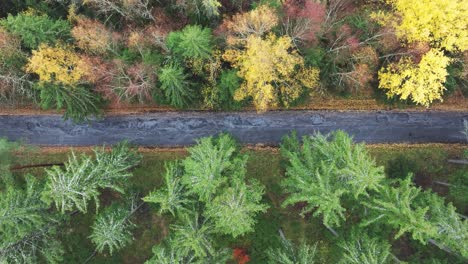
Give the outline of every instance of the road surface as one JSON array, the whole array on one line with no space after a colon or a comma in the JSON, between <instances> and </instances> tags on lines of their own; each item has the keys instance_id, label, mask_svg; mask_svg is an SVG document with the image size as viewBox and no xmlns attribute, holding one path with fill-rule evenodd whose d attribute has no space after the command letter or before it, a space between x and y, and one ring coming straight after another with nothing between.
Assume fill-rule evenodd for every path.
<instances>
[{"instance_id":1,"label":"road surface","mask_svg":"<svg viewBox=\"0 0 468 264\"><path fill-rule=\"evenodd\" d=\"M126 139L135 144L145 146L177 147L193 144L197 138L223 132L231 133L244 144L254 144L277 145L280 141L281 137L292 130L296 130L299 135L311 134L317 131L324 133L339 129L345 130L354 136L355 140L371 143L460 143L465 141L465 137L461 132L463 128L463 120L468 120L468 112L445 112L431 111L423 112L349 111L345 112L333 111L273 111L261 114L253 112L169 112L105 117L104 119L83 124L74 124L70 121L64 122L59 115L16 116L0 115L0 137L6 137L11 140L22 140L26 143L39 145L60 146L82 146L108 144L112 144Z\"/></svg>"}]
</instances>

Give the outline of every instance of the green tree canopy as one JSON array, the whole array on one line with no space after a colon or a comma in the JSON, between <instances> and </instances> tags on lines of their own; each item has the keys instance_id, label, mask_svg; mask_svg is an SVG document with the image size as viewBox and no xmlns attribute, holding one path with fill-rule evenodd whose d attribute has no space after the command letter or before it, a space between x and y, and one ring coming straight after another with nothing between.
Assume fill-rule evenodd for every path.
<instances>
[{"instance_id":1,"label":"green tree canopy","mask_svg":"<svg viewBox=\"0 0 468 264\"><path fill-rule=\"evenodd\" d=\"M175 31L170 33L167 37L167 45L175 54L180 56L186 59L205 59L210 58L213 46L212 34L211 29L207 28L203 28L197 25L189 25L180 31Z\"/></svg>"},{"instance_id":2,"label":"green tree canopy","mask_svg":"<svg viewBox=\"0 0 468 264\"><path fill-rule=\"evenodd\" d=\"M388 242L375 238L371 238L366 234L361 232L353 234L346 240L341 241L339 245L343 250L343 254L340 263L345 264L381 264L390 263L389 259L390 253L390 245Z\"/></svg>"},{"instance_id":3,"label":"green tree canopy","mask_svg":"<svg viewBox=\"0 0 468 264\"><path fill-rule=\"evenodd\" d=\"M108 249L110 254L121 249L130 243L133 239L132 230L135 226L129 219L134 208L127 209L117 204L113 204L98 214L92 226L92 234L90 235L90 239L96 247L97 251L101 253Z\"/></svg>"},{"instance_id":4,"label":"green tree canopy","mask_svg":"<svg viewBox=\"0 0 468 264\"><path fill-rule=\"evenodd\" d=\"M13 185L7 186L6 190L0 191L0 263L37 263L40 255L50 263L58 263L62 258L63 248L53 235L58 220L48 211L49 207L39 198L41 197L42 187L34 177L28 175L25 177L26 183L24 189Z\"/></svg>"},{"instance_id":5,"label":"green tree canopy","mask_svg":"<svg viewBox=\"0 0 468 264\"><path fill-rule=\"evenodd\" d=\"M428 214L429 206L420 207L415 204L415 200L421 191L420 188L414 186L410 176L405 179L396 181L396 186L388 185L384 185L375 196L370 199L370 202L363 202L364 205L370 209L370 214L367 221L363 222L362 225L366 226L372 223L377 222L384 225L388 225L399 230L394 238L398 238L407 232L411 234L412 238L426 245L428 238L436 236L437 230L428 220Z\"/></svg>"},{"instance_id":6,"label":"green tree canopy","mask_svg":"<svg viewBox=\"0 0 468 264\"><path fill-rule=\"evenodd\" d=\"M159 78L161 85L161 89L164 91L165 97L169 104L175 107L180 108L187 106L193 96L189 81L187 80L187 76L184 72L183 68L175 64L167 65L162 68L159 73Z\"/></svg>"},{"instance_id":7,"label":"green tree canopy","mask_svg":"<svg viewBox=\"0 0 468 264\"><path fill-rule=\"evenodd\" d=\"M215 227L218 233L225 234L229 234L235 237L253 231L257 214L261 212L265 212L268 207L267 205L261 203L262 197L264 193L264 189L258 182L252 182L251 184L247 185L243 176L238 178L235 175L232 180L231 186L226 188L217 196L213 200L207 204L206 212L206 216L214 221Z\"/></svg>"},{"instance_id":8,"label":"green tree canopy","mask_svg":"<svg viewBox=\"0 0 468 264\"><path fill-rule=\"evenodd\" d=\"M178 213L182 212L186 210L186 206L190 201L186 194L187 190L181 183L181 177L183 173L183 167L177 162L170 162L165 164L166 172L164 175L164 187L160 189L156 190L152 192L147 196L142 199L146 202L153 203L159 205L159 214L163 214L169 212L174 216Z\"/></svg>"},{"instance_id":9,"label":"green tree canopy","mask_svg":"<svg viewBox=\"0 0 468 264\"><path fill-rule=\"evenodd\" d=\"M75 209L75 208L82 212L86 213L88 201L94 198L97 209L99 205L100 188L108 188L124 194L124 185L133 174L128 170L139 163L140 157L136 152L131 150L127 141L114 146L111 152L107 152L103 149L95 149L95 158L83 155L79 158L73 153L65 164L64 169L56 166L46 170L47 177L46 188L43 194L43 200L50 204L53 202L62 213Z\"/></svg>"},{"instance_id":10,"label":"green tree canopy","mask_svg":"<svg viewBox=\"0 0 468 264\"><path fill-rule=\"evenodd\" d=\"M343 203L342 201L344 196L357 200L362 196L369 196L369 190L377 190L381 185L381 181L385 178L383 167L378 167L365 149L364 144L353 144L352 138L343 131L337 131L327 135L317 134L313 136L303 136L301 144L295 134L285 137L281 146L281 154L287 160L286 178L282 183L288 196L282 206L286 206L300 202L307 202L307 206L303 209L302 214L314 211L314 216L322 215L324 225L328 227L339 226L345 220Z\"/></svg>"},{"instance_id":11,"label":"green tree canopy","mask_svg":"<svg viewBox=\"0 0 468 264\"><path fill-rule=\"evenodd\" d=\"M41 43L53 44L60 39L68 39L70 35L71 26L69 22L65 20L55 20L45 15L38 15L27 13L20 13L15 16L11 15L0 21L0 25L7 29L7 30L20 37L25 47L32 49L36 49Z\"/></svg>"},{"instance_id":12,"label":"green tree canopy","mask_svg":"<svg viewBox=\"0 0 468 264\"><path fill-rule=\"evenodd\" d=\"M316 245L311 246L303 242L298 246L296 246L289 240L284 237L281 232L281 248L269 248L267 251L268 263L273 264L314 264L316 261Z\"/></svg>"},{"instance_id":13,"label":"green tree canopy","mask_svg":"<svg viewBox=\"0 0 468 264\"><path fill-rule=\"evenodd\" d=\"M183 161L185 169L185 173L182 179L183 183L189 188L190 192L195 194L199 197L200 201L206 202L211 200L221 186L227 182L228 176L244 166L244 159L247 157L238 157L234 154L237 150L237 145L233 138L226 134L223 134L216 138L212 137L206 137L199 140L196 145L188 149L190 156Z\"/></svg>"}]
</instances>

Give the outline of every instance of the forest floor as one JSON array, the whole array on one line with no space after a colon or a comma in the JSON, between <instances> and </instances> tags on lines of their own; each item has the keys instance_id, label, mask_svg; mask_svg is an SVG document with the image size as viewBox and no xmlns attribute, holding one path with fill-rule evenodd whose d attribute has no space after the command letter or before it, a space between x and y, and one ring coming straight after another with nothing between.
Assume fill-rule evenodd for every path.
<instances>
[{"instance_id":1,"label":"forest floor","mask_svg":"<svg viewBox=\"0 0 468 264\"><path fill-rule=\"evenodd\" d=\"M429 109L435 111L468 111L468 98L461 96L452 96L441 102L436 102L429 108L418 106L399 103L391 104L378 100L370 98L347 98L338 97L316 98L309 100L303 104L291 107L287 109L278 107L270 110L325 110L348 111L374 111L382 110L405 111L426 111ZM181 111L174 108L167 106L152 104L128 104L122 103L107 106L104 110L105 115L120 115L144 113L164 112L173 111ZM51 110L43 110L38 107L33 105L26 104L24 105L10 106L0 105L0 115L47 115L61 113L61 111ZM255 111L254 107L247 105L238 111ZM211 111L201 108L194 107L183 110L190 111Z\"/></svg>"},{"instance_id":2,"label":"forest floor","mask_svg":"<svg viewBox=\"0 0 468 264\"><path fill-rule=\"evenodd\" d=\"M312 243L317 243L319 263L336 263L339 252L333 237L317 219L309 215L304 218L299 217L300 207L281 208L283 197L280 182L284 176L281 159L277 148L244 147L242 151L249 155L247 177L259 180L266 188L265 202L270 205L270 209L260 217L254 232L238 239L220 238L220 243L232 248L239 247L246 248L252 263L265 263L264 254L266 249L278 243L278 229L282 228L288 238L295 240L304 239ZM388 177L404 177L410 171L415 173L415 181L424 188L431 188L441 194L447 195L446 187L435 184L434 181L451 182L455 180L457 170L464 169L460 165L448 163L447 159L460 159L468 149L468 145L458 144L397 144L387 145L379 144L377 145L367 145L369 152L376 160L377 164L385 166ZM135 218L135 222L138 226L134 233L135 239L133 243L112 256L97 255L91 263L142 263L152 255L151 250L152 246L160 242L170 231L168 218L158 216L154 207L144 205ZM165 162L186 157L188 152L183 148L171 149L150 148L140 147L139 150L143 155L142 163L135 169L131 184L143 196L162 185ZM90 207L89 214L76 214L64 229L63 239L66 252L65 263L82 263L94 250L89 238L91 225L94 217L94 209ZM55 163L64 162L71 149L66 147L35 147L17 153L22 164ZM420 245L404 236L394 243L393 252L403 260L412 260L406 258L402 248L407 252L417 247L419 249ZM422 247L424 254L418 257L417 261L429 260L439 254L444 255L442 251L430 245ZM44 168L29 168L14 172L18 173L30 173L43 178ZM103 206L120 197L117 193L105 192L102 196ZM78 147L73 150L80 153L90 151L90 147ZM462 212L466 212L466 205L456 205ZM448 196L447 200L452 201L452 197ZM458 263L454 259L452 263Z\"/></svg>"}]
</instances>

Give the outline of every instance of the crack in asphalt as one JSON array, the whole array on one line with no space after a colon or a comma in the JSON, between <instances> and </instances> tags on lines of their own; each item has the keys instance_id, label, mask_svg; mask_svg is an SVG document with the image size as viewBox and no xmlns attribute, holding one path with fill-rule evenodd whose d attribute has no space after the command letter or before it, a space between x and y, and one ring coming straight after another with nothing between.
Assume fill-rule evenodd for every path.
<instances>
[{"instance_id":1,"label":"crack in asphalt","mask_svg":"<svg viewBox=\"0 0 468 264\"><path fill-rule=\"evenodd\" d=\"M341 129L353 135L355 140L359 142L364 141L368 143L461 143L465 141L465 137L461 132L463 128L463 120L468 120L468 112L450 112L428 111L424 112L360 111L273 111L259 114L254 112L170 112L128 115L122 116L108 116L103 119L81 124L74 124L70 121L63 121L59 115L40 115L24 116L0 115L0 137L5 137L11 140L22 140L26 143L38 145L61 146L83 146L107 144L113 144L125 139L137 145L146 146L174 147L194 144L198 138L224 132L229 132L243 144L255 144L278 145L282 137L291 131L296 130L299 135L312 134L316 132L327 133L334 130Z\"/></svg>"}]
</instances>

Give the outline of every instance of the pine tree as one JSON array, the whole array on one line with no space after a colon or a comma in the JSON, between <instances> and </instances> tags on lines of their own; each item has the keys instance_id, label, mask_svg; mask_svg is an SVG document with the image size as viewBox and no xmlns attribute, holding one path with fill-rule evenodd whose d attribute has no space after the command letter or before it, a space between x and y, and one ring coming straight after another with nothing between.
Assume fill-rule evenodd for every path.
<instances>
[{"instance_id":1,"label":"pine tree","mask_svg":"<svg viewBox=\"0 0 468 264\"><path fill-rule=\"evenodd\" d=\"M112 204L97 215L92 227L92 234L89 236L91 240L96 247L96 249L99 253L103 253L107 249L111 255L116 251L121 249L130 243L133 239L132 230L135 226L129 219L136 208L125 208L117 204Z\"/></svg>"},{"instance_id":2,"label":"pine tree","mask_svg":"<svg viewBox=\"0 0 468 264\"><path fill-rule=\"evenodd\" d=\"M420 194L416 202L419 207L428 206L429 208L427 213L428 219L437 230L436 234L428 239L429 242L448 252L457 254L467 258L468 256L468 221L462 218L451 203L445 204L444 198L430 191L426 191Z\"/></svg>"},{"instance_id":3,"label":"pine tree","mask_svg":"<svg viewBox=\"0 0 468 264\"><path fill-rule=\"evenodd\" d=\"M170 33L167 37L167 45L171 51L185 59L207 59L211 56L213 45L212 34L210 28L203 28L197 25L190 25L179 31L175 31Z\"/></svg>"},{"instance_id":4,"label":"pine tree","mask_svg":"<svg viewBox=\"0 0 468 264\"><path fill-rule=\"evenodd\" d=\"M103 149L94 149L95 157L82 155L79 159L73 152L63 169L56 166L46 170L47 177L46 188L43 194L43 199L49 204L53 202L58 210L62 213L76 209L86 214L89 200L94 199L98 209L99 205L100 188L108 188L124 194L124 184L132 174L129 170L139 163L140 157L137 153L131 150L127 142L123 142L113 147L112 152L107 152Z\"/></svg>"},{"instance_id":5,"label":"pine tree","mask_svg":"<svg viewBox=\"0 0 468 264\"><path fill-rule=\"evenodd\" d=\"M165 97L169 104L175 107L180 108L187 106L193 96L189 81L187 80L187 76L184 72L183 68L175 64L164 66L160 71L158 76L161 83L161 89L164 91Z\"/></svg>"},{"instance_id":6,"label":"pine tree","mask_svg":"<svg viewBox=\"0 0 468 264\"><path fill-rule=\"evenodd\" d=\"M212 237L214 229L211 223L210 223L196 212L195 213L182 215L178 223L171 226L173 233L173 235L170 240L171 245L180 256L188 256L192 255L197 258L205 258L215 253L214 242Z\"/></svg>"},{"instance_id":7,"label":"pine tree","mask_svg":"<svg viewBox=\"0 0 468 264\"><path fill-rule=\"evenodd\" d=\"M28 12L23 12L14 16L10 15L5 19L0 20L0 25L7 29L10 32L20 37L25 47L32 49L36 49L41 44L55 44L59 39L68 40L70 36L71 25L65 20L55 20L46 15L38 15Z\"/></svg>"},{"instance_id":8,"label":"pine tree","mask_svg":"<svg viewBox=\"0 0 468 264\"><path fill-rule=\"evenodd\" d=\"M261 204L262 197L264 193L263 187L258 182L253 182L248 185L245 182L243 172L241 176L232 175L231 186L226 188L217 196L211 201L207 203L207 207L205 212L206 216L212 220L218 233L223 234L231 234L234 238L245 233L252 232L256 222L255 217L261 212L265 212L268 207L265 204Z\"/></svg>"},{"instance_id":9,"label":"pine tree","mask_svg":"<svg viewBox=\"0 0 468 264\"><path fill-rule=\"evenodd\" d=\"M6 189L0 192L0 263L37 263L39 256L45 259L50 263L58 263L62 258L63 250L60 244L53 235L57 225L58 219L48 211L49 207L41 199L42 188L36 179L32 176L25 176L26 184L24 189L10 184Z\"/></svg>"},{"instance_id":10,"label":"pine tree","mask_svg":"<svg viewBox=\"0 0 468 264\"><path fill-rule=\"evenodd\" d=\"M172 216L176 216L176 213L182 212L186 210L185 206L191 201L186 195L187 189L181 184L181 177L183 173L183 169L179 163L175 162L170 162L165 164L166 172L164 176L165 184L161 189L156 190L152 192L147 196L143 198L144 202L153 203L158 204L159 208L158 214L163 214L169 212Z\"/></svg>"},{"instance_id":11,"label":"pine tree","mask_svg":"<svg viewBox=\"0 0 468 264\"><path fill-rule=\"evenodd\" d=\"M348 239L340 242L339 245L343 250L343 254L340 263L345 264L382 264L389 263L390 249L390 245L387 241L382 241L376 238L371 238L366 234L361 232L356 234L352 234Z\"/></svg>"},{"instance_id":12,"label":"pine tree","mask_svg":"<svg viewBox=\"0 0 468 264\"><path fill-rule=\"evenodd\" d=\"M407 177L406 179L397 181L397 186L385 185L381 188L376 196L371 198L370 202L362 202L366 207L370 209L371 214L368 216L368 220L362 223L362 226L366 226L375 222L392 227L398 230L395 236L396 239L406 233L411 234L412 238L426 244L428 239L436 235L437 229L427 220L429 207L430 206L420 207L415 204L415 200L422 190L413 185L411 177Z\"/></svg>"},{"instance_id":13,"label":"pine tree","mask_svg":"<svg viewBox=\"0 0 468 264\"><path fill-rule=\"evenodd\" d=\"M362 196L369 196L369 191L379 189L384 176L383 168L376 166L375 162L368 154L363 144L353 144L352 138L343 131L338 131L326 136L319 134L303 137L302 146L295 135L286 137L281 146L281 153L287 162L286 178L282 183L288 196L282 206L292 205L301 202L308 202L301 213L302 215L314 211L314 216L322 216L324 225L329 228L340 225L345 220L344 209L342 200L349 196L357 201Z\"/></svg>"},{"instance_id":14,"label":"pine tree","mask_svg":"<svg viewBox=\"0 0 468 264\"><path fill-rule=\"evenodd\" d=\"M316 261L316 245L311 246L303 242L298 246L295 246L290 240L286 239L280 231L281 239L281 248L270 248L266 251L268 258L268 263L273 264L314 264Z\"/></svg>"},{"instance_id":15,"label":"pine tree","mask_svg":"<svg viewBox=\"0 0 468 264\"><path fill-rule=\"evenodd\" d=\"M183 161L185 169L185 173L181 181L189 188L190 192L195 194L199 197L200 201L206 202L212 199L213 195L219 190L217 189L227 182L226 174L239 169L238 162L242 162L242 158L234 156L237 149L236 143L233 138L226 134L223 134L216 138L212 137L201 138L197 143L198 144L188 149L190 156Z\"/></svg>"}]
</instances>

